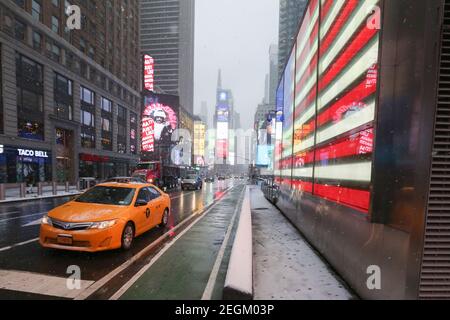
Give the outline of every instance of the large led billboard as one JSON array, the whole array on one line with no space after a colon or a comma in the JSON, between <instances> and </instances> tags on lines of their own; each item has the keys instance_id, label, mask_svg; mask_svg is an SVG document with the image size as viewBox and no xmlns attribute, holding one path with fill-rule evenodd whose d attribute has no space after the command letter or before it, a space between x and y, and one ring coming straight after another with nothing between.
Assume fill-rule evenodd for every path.
<instances>
[{"instance_id":1,"label":"large led billboard","mask_svg":"<svg viewBox=\"0 0 450 320\"><path fill-rule=\"evenodd\" d=\"M172 135L178 125L178 120L179 100L178 96L157 94L148 92L148 93L144 95L144 104L142 114L141 138L142 152L154 152L156 148L160 146L169 147L172 142Z\"/></svg>"},{"instance_id":2,"label":"large led billboard","mask_svg":"<svg viewBox=\"0 0 450 320\"><path fill-rule=\"evenodd\" d=\"M318 33L319 27L319 1L311 1L305 13L302 25L301 25L297 40L296 55L295 88L295 99L293 149L292 174L293 178L292 185L294 189L309 193L313 193L313 172L314 162L310 162L308 157L310 149L314 147L314 139L309 139L314 136L314 126L310 121L314 119L316 115L317 67L318 57L319 37Z\"/></svg>"},{"instance_id":3,"label":"large led billboard","mask_svg":"<svg viewBox=\"0 0 450 320\"><path fill-rule=\"evenodd\" d=\"M281 183L281 169L282 147L283 130L284 108L284 75L281 80L277 89L276 96L276 111L277 113L275 129L275 138L276 136L274 155L274 176L277 183Z\"/></svg>"},{"instance_id":4,"label":"large led billboard","mask_svg":"<svg viewBox=\"0 0 450 320\"><path fill-rule=\"evenodd\" d=\"M257 148L256 165L257 167L266 168L269 170L273 170L273 154L274 146L272 145L258 145Z\"/></svg>"},{"instance_id":5,"label":"large led billboard","mask_svg":"<svg viewBox=\"0 0 450 320\"><path fill-rule=\"evenodd\" d=\"M294 91L295 63L295 44L288 61L284 72L283 109L284 110L283 121L282 152L281 166L281 184L290 188L292 180L292 150L293 128Z\"/></svg>"},{"instance_id":6,"label":"large led billboard","mask_svg":"<svg viewBox=\"0 0 450 320\"><path fill-rule=\"evenodd\" d=\"M226 104L220 103L217 107L217 122L226 122L226 124L229 120L229 106Z\"/></svg>"},{"instance_id":7,"label":"large led billboard","mask_svg":"<svg viewBox=\"0 0 450 320\"><path fill-rule=\"evenodd\" d=\"M215 151L216 157L216 161L221 164L230 164L230 161L232 161L230 153L234 150L232 144L233 142L229 140L230 134L230 124L229 126L231 108L232 104L232 98L230 90L218 90L217 93L216 118L216 146Z\"/></svg>"},{"instance_id":8,"label":"large led billboard","mask_svg":"<svg viewBox=\"0 0 450 320\"><path fill-rule=\"evenodd\" d=\"M282 148L282 156L280 162L282 185L289 185L287 177L292 176L291 187L358 210L367 213L369 209L374 128L378 75L379 25L370 23L374 13L379 14L379 0L344 0L340 1L326 0L311 0L306 11L297 36L293 52L285 68L283 85L284 113ZM293 64L295 77L292 72Z\"/></svg>"},{"instance_id":9,"label":"large led billboard","mask_svg":"<svg viewBox=\"0 0 450 320\"><path fill-rule=\"evenodd\" d=\"M144 55L143 59L144 61L144 73L143 78L144 84L144 88L149 91L153 91L154 89L154 59L149 55Z\"/></svg>"}]
</instances>

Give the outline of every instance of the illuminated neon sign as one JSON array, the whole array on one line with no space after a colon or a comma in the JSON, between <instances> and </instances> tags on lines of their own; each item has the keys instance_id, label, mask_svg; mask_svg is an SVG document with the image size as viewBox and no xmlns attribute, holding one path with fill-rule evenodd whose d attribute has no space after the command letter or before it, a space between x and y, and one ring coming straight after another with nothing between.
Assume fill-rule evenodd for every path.
<instances>
[{"instance_id":1,"label":"illuminated neon sign","mask_svg":"<svg viewBox=\"0 0 450 320\"><path fill-rule=\"evenodd\" d=\"M144 55L144 88L149 91L154 91L154 59L150 56L148 55Z\"/></svg>"}]
</instances>

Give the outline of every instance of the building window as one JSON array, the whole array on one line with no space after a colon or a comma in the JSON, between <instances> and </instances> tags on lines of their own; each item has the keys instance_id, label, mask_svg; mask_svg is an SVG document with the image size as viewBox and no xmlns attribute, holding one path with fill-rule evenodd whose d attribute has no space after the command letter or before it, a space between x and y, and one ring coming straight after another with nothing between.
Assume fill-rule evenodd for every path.
<instances>
[{"instance_id":1,"label":"building window","mask_svg":"<svg viewBox=\"0 0 450 320\"><path fill-rule=\"evenodd\" d=\"M133 112L130 112L130 152L133 154L137 154L137 114Z\"/></svg>"},{"instance_id":2,"label":"building window","mask_svg":"<svg viewBox=\"0 0 450 320\"><path fill-rule=\"evenodd\" d=\"M25 0L15 0L15 2L19 7L24 8L25 8Z\"/></svg>"},{"instance_id":3,"label":"building window","mask_svg":"<svg viewBox=\"0 0 450 320\"><path fill-rule=\"evenodd\" d=\"M51 23L51 27L52 31L56 32L54 33L59 33L59 19L57 17L53 16L52 15Z\"/></svg>"},{"instance_id":4,"label":"building window","mask_svg":"<svg viewBox=\"0 0 450 320\"><path fill-rule=\"evenodd\" d=\"M42 46L42 38L41 34L35 31L33 31L33 48L37 50L41 50Z\"/></svg>"},{"instance_id":5,"label":"building window","mask_svg":"<svg viewBox=\"0 0 450 320\"><path fill-rule=\"evenodd\" d=\"M86 50L86 40L85 42L84 38L80 38L80 49L84 54Z\"/></svg>"},{"instance_id":6,"label":"building window","mask_svg":"<svg viewBox=\"0 0 450 320\"><path fill-rule=\"evenodd\" d=\"M126 153L127 143L126 145L127 135L126 129L127 121L127 110L125 107L118 105L117 118L118 131L117 138L117 149L118 153L122 153L122 154Z\"/></svg>"},{"instance_id":7,"label":"building window","mask_svg":"<svg viewBox=\"0 0 450 320\"><path fill-rule=\"evenodd\" d=\"M22 22L18 20L16 20L15 23L15 30L14 28L15 33L14 34L16 39L18 40L25 41L26 37L26 25Z\"/></svg>"},{"instance_id":8,"label":"building window","mask_svg":"<svg viewBox=\"0 0 450 320\"><path fill-rule=\"evenodd\" d=\"M83 125L91 127L95 127L95 117L93 113L86 111L82 110L84 111L81 111L81 121L82 125Z\"/></svg>"},{"instance_id":9,"label":"building window","mask_svg":"<svg viewBox=\"0 0 450 320\"><path fill-rule=\"evenodd\" d=\"M112 151L112 101L103 97L102 97L101 101L102 117L102 145L104 150L107 150Z\"/></svg>"},{"instance_id":10,"label":"building window","mask_svg":"<svg viewBox=\"0 0 450 320\"><path fill-rule=\"evenodd\" d=\"M92 59L95 59L95 49L91 46L89 46L88 56Z\"/></svg>"},{"instance_id":11,"label":"building window","mask_svg":"<svg viewBox=\"0 0 450 320\"><path fill-rule=\"evenodd\" d=\"M18 125L18 136L29 139L38 140L44 140L44 121L43 98L43 77L42 66L34 61L16 53L16 81L17 103Z\"/></svg>"},{"instance_id":12,"label":"building window","mask_svg":"<svg viewBox=\"0 0 450 320\"><path fill-rule=\"evenodd\" d=\"M46 45L47 55L48 57L57 62L60 62L61 54L61 48L51 40L47 39Z\"/></svg>"},{"instance_id":13,"label":"building window","mask_svg":"<svg viewBox=\"0 0 450 320\"><path fill-rule=\"evenodd\" d=\"M65 5L64 3L65 7L65 11L67 17L68 15L68 9L71 5L71 3L69 1L65 0Z\"/></svg>"},{"instance_id":14,"label":"building window","mask_svg":"<svg viewBox=\"0 0 450 320\"><path fill-rule=\"evenodd\" d=\"M94 133L90 133L85 131L82 131L81 136L81 144L83 148L94 149L95 149L95 130Z\"/></svg>"},{"instance_id":15,"label":"building window","mask_svg":"<svg viewBox=\"0 0 450 320\"><path fill-rule=\"evenodd\" d=\"M106 118L102 118L102 130L105 132L111 132L111 122L110 120Z\"/></svg>"},{"instance_id":16,"label":"building window","mask_svg":"<svg viewBox=\"0 0 450 320\"><path fill-rule=\"evenodd\" d=\"M110 113L112 112L112 102L110 100L103 97L102 96L101 105L102 110Z\"/></svg>"},{"instance_id":17,"label":"building window","mask_svg":"<svg viewBox=\"0 0 450 320\"><path fill-rule=\"evenodd\" d=\"M94 100L95 96L94 92L84 87L81 87L80 90L80 98L82 102L92 105L94 105Z\"/></svg>"},{"instance_id":18,"label":"building window","mask_svg":"<svg viewBox=\"0 0 450 320\"><path fill-rule=\"evenodd\" d=\"M55 111L56 117L69 120L73 120L73 82L70 80L55 72L54 87Z\"/></svg>"},{"instance_id":19,"label":"building window","mask_svg":"<svg viewBox=\"0 0 450 320\"><path fill-rule=\"evenodd\" d=\"M92 91L84 87L80 87L81 114L81 146L85 148L95 148L95 137L96 133L95 124L95 93Z\"/></svg>"},{"instance_id":20,"label":"building window","mask_svg":"<svg viewBox=\"0 0 450 320\"><path fill-rule=\"evenodd\" d=\"M40 1L34 0L32 0L32 8L31 10L33 18L34 18L39 21L43 20L42 19L41 13L41 5Z\"/></svg>"}]
</instances>

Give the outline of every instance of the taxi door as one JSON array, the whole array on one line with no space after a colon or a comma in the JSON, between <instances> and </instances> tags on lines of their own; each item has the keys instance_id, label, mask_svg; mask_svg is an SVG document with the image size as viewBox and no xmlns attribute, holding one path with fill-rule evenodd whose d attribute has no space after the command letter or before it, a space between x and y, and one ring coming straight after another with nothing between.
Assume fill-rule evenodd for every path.
<instances>
[{"instance_id":1,"label":"taxi door","mask_svg":"<svg viewBox=\"0 0 450 320\"><path fill-rule=\"evenodd\" d=\"M141 234L146 231L151 227L152 207L151 199L152 197L150 192L147 187L143 187L145 188L140 189L137 197L134 209L134 220L136 224L136 235Z\"/></svg>"},{"instance_id":2,"label":"taxi door","mask_svg":"<svg viewBox=\"0 0 450 320\"><path fill-rule=\"evenodd\" d=\"M160 192L156 189L152 187L148 187L149 191L151 195L151 201L152 207L154 207L153 215L151 218L151 225L152 227L156 226L160 224L162 220L162 217L165 207L164 208L163 198Z\"/></svg>"}]
</instances>

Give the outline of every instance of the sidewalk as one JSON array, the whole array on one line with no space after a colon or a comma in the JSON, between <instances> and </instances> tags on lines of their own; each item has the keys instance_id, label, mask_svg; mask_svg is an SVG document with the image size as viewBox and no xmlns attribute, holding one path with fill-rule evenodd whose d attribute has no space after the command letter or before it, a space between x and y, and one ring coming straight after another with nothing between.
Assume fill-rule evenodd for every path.
<instances>
[{"instance_id":1,"label":"sidewalk","mask_svg":"<svg viewBox=\"0 0 450 320\"><path fill-rule=\"evenodd\" d=\"M266 200L261 190L257 187L250 187L250 194L252 213L253 234L254 300L346 300L355 298L344 286L335 274L308 244L301 235L283 215L279 210Z\"/></svg>"},{"instance_id":2,"label":"sidewalk","mask_svg":"<svg viewBox=\"0 0 450 320\"><path fill-rule=\"evenodd\" d=\"M69 192L65 192L65 186L58 186L56 195L53 194L52 190L52 186L44 186L43 189L43 194L39 196L37 192L37 187L33 187L32 190L27 187L26 189L27 191L25 199L20 197L20 188L7 189L5 192L6 200L0 200L0 204L15 202L36 200L49 198L60 197L64 197L77 195L82 192L78 191L76 186L69 186ZM28 193L29 190L32 191L31 193Z\"/></svg>"}]
</instances>

